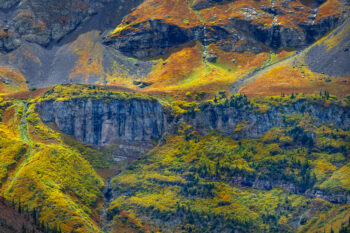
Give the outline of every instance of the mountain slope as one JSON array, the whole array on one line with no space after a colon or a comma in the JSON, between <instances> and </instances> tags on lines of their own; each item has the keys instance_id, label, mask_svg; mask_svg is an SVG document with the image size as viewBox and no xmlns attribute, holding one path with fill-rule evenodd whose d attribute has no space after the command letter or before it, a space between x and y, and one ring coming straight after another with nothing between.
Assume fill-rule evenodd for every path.
<instances>
[{"instance_id":1,"label":"mountain slope","mask_svg":"<svg viewBox=\"0 0 350 233\"><path fill-rule=\"evenodd\" d=\"M302 92L305 93L317 93L317 91L326 91L339 96L344 95L348 95L349 91L350 76L347 70L349 66L349 62L345 57L349 56L347 40L348 40L350 22L348 20L339 27L313 45L289 58L283 60L267 67L259 70L243 78L231 87L235 92L243 92L250 96L265 95L278 95L282 93Z\"/></svg>"},{"instance_id":2,"label":"mountain slope","mask_svg":"<svg viewBox=\"0 0 350 233\"><path fill-rule=\"evenodd\" d=\"M126 4L116 0L96 2L87 1L63 3L59 6L55 3L47 3L48 7L39 7L43 4L39 0L23 1L8 1L0 11L0 24L4 29L1 41L19 41L15 48L3 50L3 54L0 58L0 63L3 69L9 69L26 78L29 87L44 87L60 83L75 82L124 86L133 89L144 88L144 92L166 92L172 96L175 92L183 96L189 92L197 94L202 90L212 95L219 90L228 90L231 85L255 70L291 55L292 51L298 51L316 41L343 22L348 16L349 5L341 0L315 1L247 1L221 1L214 4L212 1L133 1ZM309 52L310 62L321 55ZM335 76L347 76L345 71L339 72ZM346 59L341 59L343 66L347 67ZM12 76L6 75L5 80L12 80ZM332 92L327 83L324 89ZM35 28L42 22L42 29ZM313 67L313 71L325 72L318 70ZM68 9L56 11L54 9ZM29 19L35 23L28 23ZM46 18L51 14L51 19ZM11 87L5 87L12 91Z\"/></svg>"},{"instance_id":3,"label":"mountain slope","mask_svg":"<svg viewBox=\"0 0 350 233\"><path fill-rule=\"evenodd\" d=\"M1 221L0 228L1 232L6 233L26 232L24 231L40 233L39 227L35 226L33 215L34 214L28 215L30 214L21 213L16 210L16 208L12 207L9 203L4 200L0 200L0 209L3 211L0 211L0 223Z\"/></svg>"},{"instance_id":4,"label":"mountain slope","mask_svg":"<svg viewBox=\"0 0 350 233\"><path fill-rule=\"evenodd\" d=\"M32 230L39 232L136 232L272 232L348 232L350 225L350 129L349 20L350 4L343 0L248 0L71 0L2 0L0 4L0 194L6 201L0 201L0 232L18 232Z\"/></svg>"}]
</instances>

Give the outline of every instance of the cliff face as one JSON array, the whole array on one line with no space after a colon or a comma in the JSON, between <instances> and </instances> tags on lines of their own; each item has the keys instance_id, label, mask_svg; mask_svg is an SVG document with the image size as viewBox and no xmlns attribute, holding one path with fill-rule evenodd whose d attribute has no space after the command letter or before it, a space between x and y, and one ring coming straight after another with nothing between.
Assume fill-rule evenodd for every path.
<instances>
[{"instance_id":1,"label":"cliff face","mask_svg":"<svg viewBox=\"0 0 350 233\"><path fill-rule=\"evenodd\" d=\"M158 102L135 99L126 101L114 100L107 101L101 100L89 100L55 101L42 102L37 105L37 109L41 115L43 122L54 122L61 131L70 135L74 135L76 139L85 143L101 146L111 144L115 141L123 142L121 144L130 143L140 143L146 146L152 144L152 141L160 138L165 133L166 123L162 107Z\"/></svg>"},{"instance_id":2,"label":"cliff face","mask_svg":"<svg viewBox=\"0 0 350 233\"><path fill-rule=\"evenodd\" d=\"M298 102L284 106L275 106L263 112L253 109L249 109L245 107L241 108L237 108L233 107L207 104L201 106L201 111L194 112L186 114L179 119L180 122L183 121L193 126L198 131L203 132L206 130L217 130L225 135L233 135L237 138L248 137L257 137L262 135L270 129L276 127L280 127L285 124L284 120L286 115L299 114L308 113L311 118L315 120L313 124L320 125L327 125L331 123L340 128L346 129L346 130L350 129L350 113L349 108L336 105L332 105L327 107L322 104L307 104L302 101L298 101Z\"/></svg>"},{"instance_id":3,"label":"cliff face","mask_svg":"<svg viewBox=\"0 0 350 233\"><path fill-rule=\"evenodd\" d=\"M286 27L281 24L276 23L267 28L265 24L252 24L251 19L229 18L230 22L224 25L204 26L199 26L192 28L182 28L178 26L166 23L162 20L151 20L137 24L132 26L132 29L124 29L118 36L109 38L105 42L106 45L110 45L119 50L126 55L139 58L151 57L165 54L169 52L169 49L191 41L199 41L204 45L217 43L223 51L230 52L242 52L246 51L259 53L268 49L275 50L280 49L291 48L300 49L309 45L319 39L332 29L340 25L344 20L343 18L333 17L329 17L321 20L317 24L313 24L305 22L298 25L294 28ZM275 17L269 14L269 17Z\"/></svg>"},{"instance_id":4,"label":"cliff face","mask_svg":"<svg viewBox=\"0 0 350 233\"><path fill-rule=\"evenodd\" d=\"M342 23L347 16L347 7L342 8L340 3L336 6L330 6L331 3L323 1L309 1L310 4L306 4L301 1L283 1L275 2L261 1L257 2L235 1L213 1L209 0L201 1L195 1L192 6L186 1L175 2L170 0L153 3L147 0L132 13L125 17L121 25L106 39L106 44L111 45L127 55L140 58L161 55L169 52L169 48L176 47L189 41L199 41L205 46L212 44L218 44L224 52L239 52L250 51L257 53L268 50L273 50L289 48L300 49L311 44ZM184 15L179 15L174 11L170 11L175 7L180 8ZM167 15L159 14L163 10L167 10Z\"/></svg>"},{"instance_id":5,"label":"cliff face","mask_svg":"<svg viewBox=\"0 0 350 233\"><path fill-rule=\"evenodd\" d=\"M126 141L134 141L150 143L154 140L160 139L166 133L176 133L181 122L191 125L198 131L204 133L214 129L225 135L233 135L237 138L250 137L259 137L272 128L277 127L282 127L285 123L285 115L302 114L306 113L313 119L315 119L314 124L321 126L322 125L334 124L335 126L346 130L350 130L350 113L349 108L333 104L327 107L319 103L310 104L300 101L284 106L275 106L263 112L254 108L242 107L239 108L235 107L207 104L203 104L200 111L188 112L171 120L159 102L155 101L134 99L132 100L84 100L75 99L70 101L50 101L42 102L37 104L37 110L40 114L43 122L54 122L61 131L68 134L73 135L80 141L90 144L97 145L106 145L110 143L115 139L120 139Z\"/></svg>"},{"instance_id":6,"label":"cliff face","mask_svg":"<svg viewBox=\"0 0 350 233\"><path fill-rule=\"evenodd\" d=\"M17 48L26 41L45 46L47 46L52 43L57 43L69 34L79 28L79 26L84 25L84 30L99 29L103 30L115 24L119 23L121 17L130 12L131 9L141 3L141 0L134 0L126 2L118 0L100 0L96 1L86 0L59 1L53 0L46 1L40 0L31 0L27 1L21 0L6 0L0 2L0 52L8 52ZM85 24L89 21L89 25Z\"/></svg>"},{"instance_id":7,"label":"cliff face","mask_svg":"<svg viewBox=\"0 0 350 233\"><path fill-rule=\"evenodd\" d=\"M165 133L176 133L179 125L183 122L190 125L203 134L211 130L216 130L225 135L232 135L237 138L250 137L259 137L272 128L277 127L283 127L285 123L285 116L295 114L307 114L314 120L314 124L318 126L332 124L345 130L350 130L350 112L348 107L332 104L329 107L319 103L307 104L303 101L298 101L292 104L275 106L263 111L247 106L234 107L205 103L200 106L201 111L188 112L175 118L166 114L160 102L154 101L137 99L127 100L83 100L75 99L70 101L50 101L42 102L37 104L37 110L40 114L43 122L55 122L58 128L63 132L75 136L78 140L88 144L99 145L108 145L116 139L132 142L132 141L150 143L154 140L160 139Z\"/></svg>"}]
</instances>

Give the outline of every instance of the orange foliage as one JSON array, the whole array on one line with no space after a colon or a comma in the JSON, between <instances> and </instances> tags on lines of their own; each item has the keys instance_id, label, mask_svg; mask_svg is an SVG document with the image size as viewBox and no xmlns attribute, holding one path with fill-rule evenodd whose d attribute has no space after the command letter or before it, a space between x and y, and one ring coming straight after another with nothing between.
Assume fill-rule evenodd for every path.
<instances>
[{"instance_id":1,"label":"orange foliage","mask_svg":"<svg viewBox=\"0 0 350 233\"><path fill-rule=\"evenodd\" d=\"M124 18L122 24L117 28L124 28L132 26L148 20L162 20L167 23L177 25L184 28L190 28L195 26L202 25L201 21L195 13L189 6L188 0L147 0L140 5L137 9L130 14ZM119 31L117 29L112 36L117 36Z\"/></svg>"},{"instance_id":2,"label":"orange foliage","mask_svg":"<svg viewBox=\"0 0 350 233\"><path fill-rule=\"evenodd\" d=\"M0 83L0 94L3 93L9 93L26 89L27 88L26 81L26 80L22 74L17 71L12 69L13 68L0 66L0 78L1 76Z\"/></svg>"},{"instance_id":3,"label":"orange foliage","mask_svg":"<svg viewBox=\"0 0 350 233\"><path fill-rule=\"evenodd\" d=\"M147 89L149 90L154 89L161 89L166 87L166 86L174 84L182 81L192 74L193 70L201 66L202 64L202 59L200 51L197 45L196 47L185 48L178 52L171 54L170 57L165 60L158 63L148 77L147 81L156 83Z\"/></svg>"},{"instance_id":4,"label":"orange foliage","mask_svg":"<svg viewBox=\"0 0 350 233\"><path fill-rule=\"evenodd\" d=\"M21 91L14 93L7 94L5 97L11 99L24 100L33 99L43 95L47 90L51 89L51 87L47 87L43 88L39 88L35 90L32 91L28 90Z\"/></svg>"},{"instance_id":5,"label":"orange foliage","mask_svg":"<svg viewBox=\"0 0 350 233\"><path fill-rule=\"evenodd\" d=\"M235 18L244 19L244 11L240 10L241 8L250 7L257 9L259 9L261 4L270 5L270 1L266 0L257 1L251 0L239 0L224 4L220 4L210 8L201 10L199 13L203 19L207 22L208 25L225 24L230 24L230 18ZM251 23L258 24L271 24L273 19L271 15L265 13L267 17L256 17ZM261 9L256 11L261 12Z\"/></svg>"},{"instance_id":6,"label":"orange foliage","mask_svg":"<svg viewBox=\"0 0 350 233\"><path fill-rule=\"evenodd\" d=\"M322 92L326 90L330 93L339 96L344 96L350 93L350 77L338 78L329 78L330 82L326 82L326 76L319 75L314 73L300 70L289 65L281 65L267 72L252 82L247 84L240 89L240 92L244 92L248 96L274 96L279 95L282 93L288 94L295 93L302 93L309 94Z\"/></svg>"},{"instance_id":7,"label":"orange foliage","mask_svg":"<svg viewBox=\"0 0 350 233\"><path fill-rule=\"evenodd\" d=\"M320 6L317 16L316 20L319 21L324 18L328 17L342 14L343 9L344 11L342 4L338 1L340 0L327 0L324 4Z\"/></svg>"},{"instance_id":8,"label":"orange foliage","mask_svg":"<svg viewBox=\"0 0 350 233\"><path fill-rule=\"evenodd\" d=\"M85 83L89 83L89 78L98 78L105 77L105 74L102 63L103 58L102 54L104 49L102 45L96 42L95 38L98 36L98 32L93 32L81 36L77 40L73 42L69 49L73 50L78 56L78 59L74 68L74 70L70 75L70 79L81 78Z\"/></svg>"},{"instance_id":9,"label":"orange foliage","mask_svg":"<svg viewBox=\"0 0 350 233\"><path fill-rule=\"evenodd\" d=\"M268 53L255 54L250 52L238 53L228 52L222 51L216 44L211 44L207 51L218 56L217 63L204 62L202 48L198 42L195 46L190 47L186 47L177 52L173 52L168 58L159 60L148 77L146 81L154 84L141 90L146 93L160 95L165 92L174 96L180 96L184 97L187 92L194 94L203 91L209 94L215 94L220 90L228 90L231 85L240 77L246 74L251 70L262 66L269 56ZM235 62L231 62L234 58Z\"/></svg>"}]
</instances>

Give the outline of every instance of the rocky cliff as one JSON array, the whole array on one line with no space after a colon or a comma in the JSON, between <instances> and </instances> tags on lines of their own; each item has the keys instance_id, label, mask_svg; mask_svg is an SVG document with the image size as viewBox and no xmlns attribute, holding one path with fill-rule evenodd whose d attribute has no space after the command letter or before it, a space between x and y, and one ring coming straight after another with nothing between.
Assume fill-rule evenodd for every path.
<instances>
[{"instance_id":1,"label":"rocky cliff","mask_svg":"<svg viewBox=\"0 0 350 233\"><path fill-rule=\"evenodd\" d=\"M8 52L18 47L26 41L38 44L44 46L59 42L68 35L77 30L79 26L84 25L84 30L99 29L105 29L119 22L124 15L130 12L130 9L141 3L141 0L128 1L128 3L118 0L102 0L96 1L86 0L60 1L52 0L48 1L36 0L7 0L0 3L0 51ZM118 9L118 12L113 11L112 9Z\"/></svg>"},{"instance_id":2,"label":"rocky cliff","mask_svg":"<svg viewBox=\"0 0 350 233\"><path fill-rule=\"evenodd\" d=\"M37 110L41 115L43 122L54 122L61 131L67 134L74 135L76 139L84 143L102 146L118 142L122 144L135 144L141 148L141 144L147 148L153 141L161 138L165 131L166 123L162 107L158 102L145 100L133 99L127 101L117 100L77 100L68 101L51 101L38 103Z\"/></svg>"},{"instance_id":3,"label":"rocky cliff","mask_svg":"<svg viewBox=\"0 0 350 233\"><path fill-rule=\"evenodd\" d=\"M99 145L106 145L118 138L125 141L133 141L150 143L154 140L160 139L166 133L176 133L180 124L183 122L193 126L195 130L204 133L215 130L225 135L232 135L237 138L250 137L258 137L262 135L272 128L277 127L283 127L285 124L285 116L296 114L307 114L314 120L314 124L318 126L332 124L337 127L347 130L350 130L350 109L345 105L333 104L326 106L321 103L316 103L310 104L302 100L286 105L271 106L269 109L263 111L250 105L245 105L235 106L206 103L200 105L200 111L191 111L176 117L167 114L160 103L156 101L134 99L130 100L89 100L76 99L69 101L45 101L37 104L37 110L40 114L43 122L55 122L59 129L63 132L75 136L78 140L88 144Z\"/></svg>"},{"instance_id":4,"label":"rocky cliff","mask_svg":"<svg viewBox=\"0 0 350 233\"><path fill-rule=\"evenodd\" d=\"M350 111L348 107L334 104L327 106L321 103L315 103L311 104L302 100L286 105L272 106L267 110L262 111L248 105L243 105L235 107L228 106L230 104L222 105L202 104L200 107L201 111L194 111L183 115L183 116L177 120L192 125L197 131L204 132L208 130L217 130L225 135L233 135L237 138L250 137L257 137L262 135L270 129L276 127L283 127L285 124L285 115L302 114L308 114L314 121L317 126L333 124L337 127L348 130L350 129Z\"/></svg>"},{"instance_id":5,"label":"rocky cliff","mask_svg":"<svg viewBox=\"0 0 350 233\"><path fill-rule=\"evenodd\" d=\"M268 50L274 50L290 48L299 49L311 44L342 23L347 17L347 7L341 8L343 2L335 3L320 1L288 1L262 1L256 2L248 1L195 1L192 5L185 1L178 2L169 0L167 1L146 1L123 20L122 24L108 37L105 43L111 45L127 55L140 58L156 56L168 53L170 48L176 47L189 41L199 41L205 46L210 44L217 43L223 51L232 52L237 52L251 51L257 53ZM184 15L178 15L178 11L182 11ZM167 11L166 15L158 13Z\"/></svg>"}]
</instances>

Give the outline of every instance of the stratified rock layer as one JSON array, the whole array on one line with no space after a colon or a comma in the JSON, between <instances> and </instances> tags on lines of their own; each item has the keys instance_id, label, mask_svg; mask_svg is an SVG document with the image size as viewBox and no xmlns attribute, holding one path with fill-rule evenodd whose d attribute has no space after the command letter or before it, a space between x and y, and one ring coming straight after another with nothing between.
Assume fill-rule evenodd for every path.
<instances>
[{"instance_id":1,"label":"stratified rock layer","mask_svg":"<svg viewBox=\"0 0 350 233\"><path fill-rule=\"evenodd\" d=\"M43 46L47 46L53 43L58 43L68 35L71 34L83 24L83 31L87 31L93 29L99 29L104 30L119 22L124 15L130 12L130 9L138 5L143 0L134 0L126 2L123 0L100 0L96 1L88 0L79 0L65 1L49 0L45 1L41 0L6 0L0 2L0 52L8 52L17 48L25 41L35 43Z\"/></svg>"},{"instance_id":2,"label":"stratified rock layer","mask_svg":"<svg viewBox=\"0 0 350 233\"><path fill-rule=\"evenodd\" d=\"M150 142L161 138L166 132L171 133L176 133L177 129L181 122L191 125L200 132L205 133L211 130L216 130L225 135L232 135L238 138L247 137L259 137L272 128L277 127L283 127L285 123L284 120L286 115L299 114L307 114L314 119L314 124L318 126L332 124L345 130L350 130L350 109L346 106L342 106L334 104L326 106L320 103L316 103L310 104L303 101L299 101L285 106L275 106L263 112L255 108L239 107L241 108L218 105L213 105L209 103L202 104L199 111L189 112L176 117L172 116L165 111L160 103L156 101L138 99L126 100L83 100L75 99L70 101L46 101L37 104L37 110L40 114L43 122L55 122L59 129L65 133L73 135L79 140L86 143L97 145L106 145L116 138L128 141ZM237 131L237 126L242 124L243 122L244 127Z\"/></svg>"},{"instance_id":3,"label":"stratified rock layer","mask_svg":"<svg viewBox=\"0 0 350 233\"><path fill-rule=\"evenodd\" d=\"M128 101L114 100L92 100L86 101L82 100L64 101L51 101L38 104L37 109L41 114L43 122L55 122L58 128L63 132L74 136L80 141L86 143L100 146L110 144L114 141L120 141L124 143L138 143L152 144L153 141L161 138L165 131L166 123L162 107L158 102L145 100L133 99Z\"/></svg>"},{"instance_id":4,"label":"stratified rock layer","mask_svg":"<svg viewBox=\"0 0 350 233\"><path fill-rule=\"evenodd\" d=\"M175 3L171 0L161 2L146 1L132 13L125 17L121 25L106 38L105 43L119 50L129 56L140 58L152 57L169 53L170 49L191 41L199 41L206 46L212 43L218 43L222 50L230 52L242 52L247 51L258 53L265 51L291 48L297 50L304 48L318 40L328 32L341 24L348 17L347 9L333 3L321 1L311 1L306 5L300 1L276 1L271 2L265 1L254 2L211 0L195 1L191 8L185 0ZM185 16L179 15L172 11L174 4L180 4ZM157 14L160 10L169 11L169 15ZM154 7L154 12L148 9ZM195 14L194 10L199 10ZM192 17L197 14L197 18Z\"/></svg>"}]
</instances>

